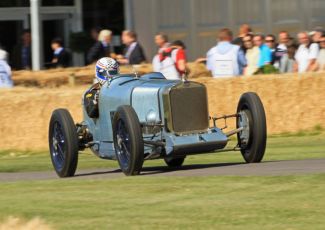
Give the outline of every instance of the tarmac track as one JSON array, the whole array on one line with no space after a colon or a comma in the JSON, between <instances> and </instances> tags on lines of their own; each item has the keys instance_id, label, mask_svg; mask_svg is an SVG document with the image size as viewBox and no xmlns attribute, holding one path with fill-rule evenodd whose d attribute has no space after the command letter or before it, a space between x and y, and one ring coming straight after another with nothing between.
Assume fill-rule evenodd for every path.
<instances>
[{"instance_id":1,"label":"tarmac track","mask_svg":"<svg viewBox=\"0 0 325 230\"><path fill-rule=\"evenodd\" d=\"M214 176L222 175L245 176L267 176L290 175L297 175L319 173L325 173L325 158L323 159L297 160L293 161L270 161L259 163L250 164L242 163L227 163L205 164L186 165L186 161L183 167L175 169L171 169L165 166L155 167L144 167L140 176L187 176ZM0 173L0 182L8 182L17 181L58 179L58 177L54 171L48 171L44 172L30 172L8 173ZM75 177L65 179L107 179L124 177L124 174L118 169L90 169L86 170L77 170Z\"/></svg>"}]
</instances>

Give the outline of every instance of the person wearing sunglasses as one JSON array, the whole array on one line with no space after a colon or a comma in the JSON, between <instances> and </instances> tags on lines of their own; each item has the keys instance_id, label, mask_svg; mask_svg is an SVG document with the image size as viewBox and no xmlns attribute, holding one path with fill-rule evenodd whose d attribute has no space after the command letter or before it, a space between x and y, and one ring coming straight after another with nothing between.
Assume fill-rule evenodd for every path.
<instances>
[{"instance_id":1,"label":"person wearing sunglasses","mask_svg":"<svg viewBox=\"0 0 325 230\"><path fill-rule=\"evenodd\" d=\"M277 46L276 41L276 39L274 35L270 34L265 37L265 43L270 49L272 53L272 59L271 64L273 65L275 62L275 57L276 59L275 55Z\"/></svg>"},{"instance_id":2,"label":"person wearing sunglasses","mask_svg":"<svg viewBox=\"0 0 325 230\"><path fill-rule=\"evenodd\" d=\"M276 68L279 69L281 69L280 64L281 64L281 60L283 56L283 55L287 53L287 50L284 44L277 44L276 37L272 34L270 34L266 36L265 41L266 45L271 49L272 55L272 60L271 64Z\"/></svg>"},{"instance_id":3,"label":"person wearing sunglasses","mask_svg":"<svg viewBox=\"0 0 325 230\"><path fill-rule=\"evenodd\" d=\"M253 39L254 43L255 46L259 47L260 51L260 54L258 63L258 67L261 68L267 65L270 65L272 61L272 52L268 46L264 43L265 39L264 35L260 34L256 34Z\"/></svg>"}]
</instances>

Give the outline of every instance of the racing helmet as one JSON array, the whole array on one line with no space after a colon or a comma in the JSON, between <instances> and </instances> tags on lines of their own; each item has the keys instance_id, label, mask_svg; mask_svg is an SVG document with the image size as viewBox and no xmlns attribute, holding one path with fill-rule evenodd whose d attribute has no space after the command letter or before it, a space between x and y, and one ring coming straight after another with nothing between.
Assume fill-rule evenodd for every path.
<instances>
[{"instance_id":1,"label":"racing helmet","mask_svg":"<svg viewBox=\"0 0 325 230\"><path fill-rule=\"evenodd\" d=\"M99 59L96 64L95 71L96 78L98 82L102 85L108 80L119 74L119 63L112 58L106 57L103 58Z\"/></svg>"}]
</instances>

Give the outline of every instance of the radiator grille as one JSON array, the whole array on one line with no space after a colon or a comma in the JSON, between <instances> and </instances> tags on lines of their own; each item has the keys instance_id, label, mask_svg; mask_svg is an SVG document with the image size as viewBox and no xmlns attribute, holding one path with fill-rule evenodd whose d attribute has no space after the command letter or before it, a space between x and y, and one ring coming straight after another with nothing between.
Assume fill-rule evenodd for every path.
<instances>
[{"instance_id":1,"label":"radiator grille","mask_svg":"<svg viewBox=\"0 0 325 230\"><path fill-rule=\"evenodd\" d=\"M200 84L190 82L192 83L185 83L180 86L172 88L169 93L170 107L171 116L170 116L172 123L172 128L175 133L188 133L195 132L204 131L209 127L208 113L207 94L205 86Z\"/></svg>"}]
</instances>

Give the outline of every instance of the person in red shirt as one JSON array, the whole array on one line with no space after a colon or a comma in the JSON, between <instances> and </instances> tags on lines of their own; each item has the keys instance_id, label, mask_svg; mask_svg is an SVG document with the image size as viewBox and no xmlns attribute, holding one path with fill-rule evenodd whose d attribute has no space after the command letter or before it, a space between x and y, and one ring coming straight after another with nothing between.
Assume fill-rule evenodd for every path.
<instances>
[{"instance_id":1,"label":"person in red shirt","mask_svg":"<svg viewBox=\"0 0 325 230\"><path fill-rule=\"evenodd\" d=\"M159 61L162 62L167 58L171 58L174 64L179 76L182 76L186 71L186 55L185 51L186 47L182 41L178 40L172 42L168 48L164 48L164 50L163 51L159 53Z\"/></svg>"},{"instance_id":2,"label":"person in red shirt","mask_svg":"<svg viewBox=\"0 0 325 230\"><path fill-rule=\"evenodd\" d=\"M186 73L186 54L185 50L186 48L185 44L181 41L180 40L176 40L171 44L171 48L177 51L173 51L176 52L175 65L177 70L181 76Z\"/></svg>"},{"instance_id":3,"label":"person in red shirt","mask_svg":"<svg viewBox=\"0 0 325 230\"><path fill-rule=\"evenodd\" d=\"M169 80L178 80L182 78L182 75L186 73L186 61L185 46L183 42L178 40L172 43L167 47L161 48L159 53L154 57L153 62L153 67L154 71L159 72L160 72Z\"/></svg>"}]
</instances>

